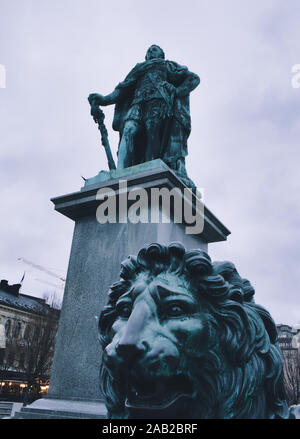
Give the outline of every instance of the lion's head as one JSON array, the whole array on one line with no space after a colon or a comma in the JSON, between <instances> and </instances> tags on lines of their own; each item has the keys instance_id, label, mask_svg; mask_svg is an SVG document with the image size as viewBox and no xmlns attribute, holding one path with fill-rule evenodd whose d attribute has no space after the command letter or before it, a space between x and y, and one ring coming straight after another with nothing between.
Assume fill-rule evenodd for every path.
<instances>
[{"instance_id":1,"label":"lion's head","mask_svg":"<svg viewBox=\"0 0 300 439\"><path fill-rule=\"evenodd\" d=\"M205 252L198 250L186 251L181 244L175 243L168 246L153 244L140 250L137 257L130 256L121 266L120 281L110 287L108 304L101 313L99 322L100 336L103 348L103 361L101 367L102 390L105 395L109 418L260 418L289 417L282 380L282 363L280 351L278 347L276 327L269 313L253 301L254 290L249 281L241 278L232 262L213 262Z\"/></svg>"}]
</instances>

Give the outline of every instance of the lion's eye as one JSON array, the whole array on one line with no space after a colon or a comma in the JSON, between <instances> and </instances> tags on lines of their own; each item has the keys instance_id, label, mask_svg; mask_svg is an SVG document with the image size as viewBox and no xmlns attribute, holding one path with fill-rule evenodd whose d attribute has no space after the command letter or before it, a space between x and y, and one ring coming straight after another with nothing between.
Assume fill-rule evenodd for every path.
<instances>
[{"instance_id":1,"label":"lion's eye","mask_svg":"<svg viewBox=\"0 0 300 439\"><path fill-rule=\"evenodd\" d=\"M120 317L127 318L130 316L131 312L131 306L127 304L125 306L125 304L117 307L117 311Z\"/></svg>"},{"instance_id":2,"label":"lion's eye","mask_svg":"<svg viewBox=\"0 0 300 439\"><path fill-rule=\"evenodd\" d=\"M186 314L184 309L183 306L182 306L178 304L172 304L167 307L167 312L168 316L173 317L181 316L185 314Z\"/></svg>"}]
</instances>

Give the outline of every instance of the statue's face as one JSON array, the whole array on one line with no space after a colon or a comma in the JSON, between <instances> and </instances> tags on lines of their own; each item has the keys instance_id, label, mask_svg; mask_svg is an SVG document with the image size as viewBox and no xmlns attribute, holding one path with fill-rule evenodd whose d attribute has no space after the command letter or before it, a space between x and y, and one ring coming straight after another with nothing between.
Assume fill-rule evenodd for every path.
<instances>
[{"instance_id":1,"label":"statue's face","mask_svg":"<svg viewBox=\"0 0 300 439\"><path fill-rule=\"evenodd\" d=\"M125 404L132 417L145 416L150 413L156 417L167 416L174 416L174 410L182 409L182 404L189 406L194 404L194 386L188 373L191 359L203 353L207 347L207 336L208 330L206 316L200 305L191 292L182 285L178 284L178 277L166 274L157 277L151 282L142 279L118 299L116 306L117 316L111 328L110 341L104 352L103 360L104 364L111 372L124 396Z\"/></svg>"},{"instance_id":2,"label":"statue's face","mask_svg":"<svg viewBox=\"0 0 300 439\"><path fill-rule=\"evenodd\" d=\"M148 50L146 54L146 60L156 59L161 58L163 59L164 58L164 54L162 50L162 49L157 46L153 45Z\"/></svg>"}]
</instances>

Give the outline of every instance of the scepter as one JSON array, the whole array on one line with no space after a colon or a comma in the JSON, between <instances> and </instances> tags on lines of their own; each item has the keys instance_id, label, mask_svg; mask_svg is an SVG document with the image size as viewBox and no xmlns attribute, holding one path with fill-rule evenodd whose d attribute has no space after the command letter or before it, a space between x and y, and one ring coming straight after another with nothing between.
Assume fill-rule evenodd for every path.
<instances>
[{"instance_id":1,"label":"scepter","mask_svg":"<svg viewBox=\"0 0 300 439\"><path fill-rule=\"evenodd\" d=\"M116 169L116 166L114 161L109 143L108 137L108 133L105 125L104 122L105 115L104 114L100 107L95 104L95 100L88 98L89 102L91 106L91 114L93 117L94 121L98 124L98 128L101 134L101 142L105 150L108 162L109 170Z\"/></svg>"}]
</instances>

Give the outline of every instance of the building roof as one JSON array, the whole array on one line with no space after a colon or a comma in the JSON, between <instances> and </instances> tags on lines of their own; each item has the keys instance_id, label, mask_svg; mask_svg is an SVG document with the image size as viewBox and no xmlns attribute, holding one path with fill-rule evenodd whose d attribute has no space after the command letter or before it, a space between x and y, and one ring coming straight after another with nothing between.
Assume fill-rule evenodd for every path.
<instances>
[{"instance_id":1,"label":"building roof","mask_svg":"<svg viewBox=\"0 0 300 439\"><path fill-rule=\"evenodd\" d=\"M283 323L279 324L276 324L278 330L279 329L288 330L292 330L292 327L291 326L287 324L282 324Z\"/></svg>"},{"instance_id":2,"label":"building roof","mask_svg":"<svg viewBox=\"0 0 300 439\"><path fill-rule=\"evenodd\" d=\"M0 305L11 307L16 309L45 316L46 315L56 316L59 317L60 310L55 309L48 305L44 299L24 294L19 293L21 284L9 285L7 281L2 280L0 284Z\"/></svg>"}]
</instances>

